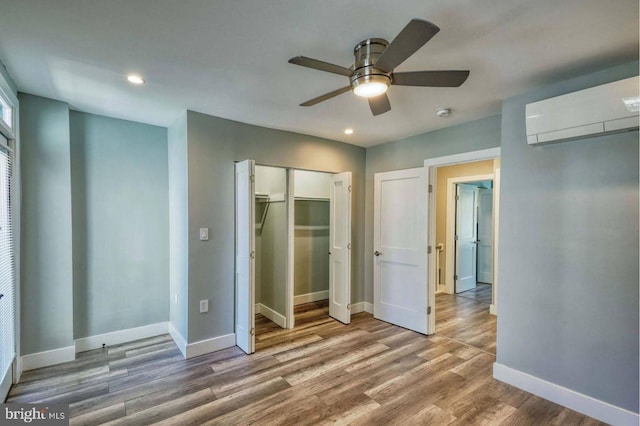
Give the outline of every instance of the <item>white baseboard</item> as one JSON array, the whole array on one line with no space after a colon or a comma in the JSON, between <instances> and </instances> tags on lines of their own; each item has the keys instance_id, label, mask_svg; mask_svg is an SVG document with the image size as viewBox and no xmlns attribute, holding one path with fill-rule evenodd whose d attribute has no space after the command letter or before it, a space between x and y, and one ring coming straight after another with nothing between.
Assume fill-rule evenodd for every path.
<instances>
[{"instance_id":1,"label":"white baseboard","mask_svg":"<svg viewBox=\"0 0 640 426\"><path fill-rule=\"evenodd\" d=\"M12 385L12 381L13 375L11 369L14 368L10 365L2 378L0 385L0 401L5 402Z\"/></svg>"},{"instance_id":2,"label":"white baseboard","mask_svg":"<svg viewBox=\"0 0 640 426\"><path fill-rule=\"evenodd\" d=\"M300 304L323 300L329 299L329 290L324 290L326 291L321 291L304 294L298 295L294 297L294 305L298 305Z\"/></svg>"},{"instance_id":3,"label":"white baseboard","mask_svg":"<svg viewBox=\"0 0 640 426\"><path fill-rule=\"evenodd\" d=\"M75 360L75 346L69 346L48 351L25 355L22 356L22 367L23 371L26 371L57 364Z\"/></svg>"},{"instance_id":4,"label":"white baseboard","mask_svg":"<svg viewBox=\"0 0 640 426\"><path fill-rule=\"evenodd\" d=\"M187 345L186 340L179 331L175 328L170 321L168 324L168 331L170 335L176 344L178 348L181 352L184 358L187 358Z\"/></svg>"},{"instance_id":5,"label":"white baseboard","mask_svg":"<svg viewBox=\"0 0 640 426\"><path fill-rule=\"evenodd\" d=\"M188 344L186 347L186 357L187 359L235 346L236 344L236 336L234 332L226 335L216 337Z\"/></svg>"},{"instance_id":6,"label":"white baseboard","mask_svg":"<svg viewBox=\"0 0 640 426\"><path fill-rule=\"evenodd\" d=\"M368 302L360 302L352 304L351 305L351 315L363 312L373 313L373 304L372 304Z\"/></svg>"},{"instance_id":7,"label":"white baseboard","mask_svg":"<svg viewBox=\"0 0 640 426\"><path fill-rule=\"evenodd\" d=\"M267 306L263 304L259 303L260 304L256 304L256 308L255 312L263 315L281 327L286 329L286 317L280 314Z\"/></svg>"},{"instance_id":8,"label":"white baseboard","mask_svg":"<svg viewBox=\"0 0 640 426\"><path fill-rule=\"evenodd\" d=\"M168 322L162 322L144 326L116 331L88 337L75 340L75 351L76 353L99 348L104 344L108 346L121 344L132 341L156 336L168 333Z\"/></svg>"},{"instance_id":9,"label":"white baseboard","mask_svg":"<svg viewBox=\"0 0 640 426\"><path fill-rule=\"evenodd\" d=\"M493 378L499 380L524 390L538 396L609 424L620 426L632 425L637 426L640 420L639 414L627 410L547 381L501 364L494 362L493 371Z\"/></svg>"},{"instance_id":10,"label":"white baseboard","mask_svg":"<svg viewBox=\"0 0 640 426\"><path fill-rule=\"evenodd\" d=\"M498 316L497 315L497 308L495 304L491 304L490 307L490 314Z\"/></svg>"}]
</instances>

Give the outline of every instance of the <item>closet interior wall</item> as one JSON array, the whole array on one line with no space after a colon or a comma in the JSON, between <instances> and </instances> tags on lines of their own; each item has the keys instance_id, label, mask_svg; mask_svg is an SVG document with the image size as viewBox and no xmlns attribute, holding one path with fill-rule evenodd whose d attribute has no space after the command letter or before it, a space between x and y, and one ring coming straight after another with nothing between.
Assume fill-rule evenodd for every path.
<instances>
[{"instance_id":1,"label":"closet interior wall","mask_svg":"<svg viewBox=\"0 0 640 426\"><path fill-rule=\"evenodd\" d=\"M294 186L294 303L298 304L322 300L329 298L329 226L331 174L327 173L293 170Z\"/></svg>"},{"instance_id":2,"label":"closet interior wall","mask_svg":"<svg viewBox=\"0 0 640 426\"><path fill-rule=\"evenodd\" d=\"M256 312L265 316L280 326L284 326L286 305L287 249L287 217L286 188L286 170L281 168L261 166L255 166L255 218L256 222L255 249L255 294Z\"/></svg>"}]
</instances>

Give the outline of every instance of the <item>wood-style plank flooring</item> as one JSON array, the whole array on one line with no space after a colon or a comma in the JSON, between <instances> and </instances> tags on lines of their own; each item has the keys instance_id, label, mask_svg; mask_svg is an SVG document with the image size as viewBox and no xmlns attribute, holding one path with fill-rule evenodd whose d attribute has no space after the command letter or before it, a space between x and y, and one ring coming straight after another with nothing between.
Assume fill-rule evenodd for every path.
<instances>
[{"instance_id":1,"label":"wood-style plank flooring","mask_svg":"<svg viewBox=\"0 0 640 426\"><path fill-rule=\"evenodd\" d=\"M257 352L249 357L235 347L184 361L168 335L82 353L76 361L24 373L21 383L12 387L8 402L69 403L72 425L116 424L133 425L212 425L397 424L470 425L596 425L597 421L492 379L492 365L495 359L495 324L478 309L480 302L449 295L438 295L436 308L437 334L429 337L376 320L367 312L354 315L348 327L328 317L326 304L308 304L297 307L295 330L283 330L263 317L257 320Z\"/></svg>"},{"instance_id":2,"label":"wood-style plank flooring","mask_svg":"<svg viewBox=\"0 0 640 426\"><path fill-rule=\"evenodd\" d=\"M476 287L474 288L457 294L458 296L475 300L491 305L492 301L492 285L484 283L477 283Z\"/></svg>"}]
</instances>

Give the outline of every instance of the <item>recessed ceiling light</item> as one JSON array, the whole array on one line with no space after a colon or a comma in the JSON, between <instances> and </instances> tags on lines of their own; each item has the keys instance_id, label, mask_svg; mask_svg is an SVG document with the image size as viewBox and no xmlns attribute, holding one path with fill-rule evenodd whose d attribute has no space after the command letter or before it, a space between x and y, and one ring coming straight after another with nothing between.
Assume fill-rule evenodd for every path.
<instances>
[{"instance_id":1,"label":"recessed ceiling light","mask_svg":"<svg viewBox=\"0 0 640 426\"><path fill-rule=\"evenodd\" d=\"M138 85L141 85L145 83L144 79L138 75L134 74L131 74L127 76L127 79L130 83Z\"/></svg>"},{"instance_id":2,"label":"recessed ceiling light","mask_svg":"<svg viewBox=\"0 0 640 426\"><path fill-rule=\"evenodd\" d=\"M352 135L354 132L355 131L351 128L346 128L344 131L345 134L348 135Z\"/></svg>"},{"instance_id":3,"label":"recessed ceiling light","mask_svg":"<svg viewBox=\"0 0 640 426\"><path fill-rule=\"evenodd\" d=\"M436 113L438 117L448 117L451 113L451 109L449 108L441 108L437 110Z\"/></svg>"}]
</instances>

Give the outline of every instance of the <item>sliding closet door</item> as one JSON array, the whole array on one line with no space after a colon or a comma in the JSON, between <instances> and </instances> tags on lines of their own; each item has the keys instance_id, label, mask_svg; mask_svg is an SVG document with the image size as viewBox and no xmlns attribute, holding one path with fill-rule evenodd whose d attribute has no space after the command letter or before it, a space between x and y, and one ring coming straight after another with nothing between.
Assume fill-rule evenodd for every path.
<instances>
[{"instance_id":1,"label":"sliding closet door","mask_svg":"<svg viewBox=\"0 0 640 426\"><path fill-rule=\"evenodd\" d=\"M255 289L255 217L254 160L246 160L236 164L235 169L235 185L236 201L235 205L236 233L235 249L236 267L236 345L249 355L255 351L255 303L254 299Z\"/></svg>"},{"instance_id":2,"label":"sliding closet door","mask_svg":"<svg viewBox=\"0 0 640 426\"><path fill-rule=\"evenodd\" d=\"M351 281L351 181L351 171L333 175L331 186L330 227L330 260L329 293L330 300L329 307L330 316L346 324L350 323Z\"/></svg>"}]
</instances>

